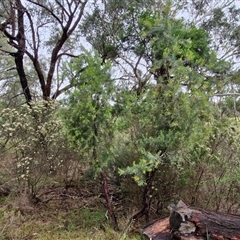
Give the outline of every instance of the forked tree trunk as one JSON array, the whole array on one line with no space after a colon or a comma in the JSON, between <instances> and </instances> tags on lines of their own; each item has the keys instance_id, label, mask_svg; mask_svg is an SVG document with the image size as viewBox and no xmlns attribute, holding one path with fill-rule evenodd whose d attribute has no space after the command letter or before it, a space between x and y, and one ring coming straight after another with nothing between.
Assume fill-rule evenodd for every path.
<instances>
[{"instance_id":1,"label":"forked tree trunk","mask_svg":"<svg viewBox=\"0 0 240 240\"><path fill-rule=\"evenodd\" d=\"M203 209L191 207L186 206L181 200L178 205L169 207L171 211L170 216L158 220L143 227L143 234L152 240L169 240L174 239L195 240L199 239L224 240L240 240L240 216L231 214L219 213L211 211L207 211Z\"/></svg>"}]
</instances>

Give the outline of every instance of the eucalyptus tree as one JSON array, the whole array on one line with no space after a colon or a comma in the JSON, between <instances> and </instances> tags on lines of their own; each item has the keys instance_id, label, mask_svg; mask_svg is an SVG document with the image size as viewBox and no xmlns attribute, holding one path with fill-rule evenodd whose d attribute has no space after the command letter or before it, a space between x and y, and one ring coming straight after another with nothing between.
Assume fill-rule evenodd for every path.
<instances>
[{"instance_id":1,"label":"eucalyptus tree","mask_svg":"<svg viewBox=\"0 0 240 240\"><path fill-rule=\"evenodd\" d=\"M26 64L30 64L35 73L41 94L44 99L55 98L65 90L71 87L71 83L65 83L64 80L58 78L58 72L60 71L62 62L79 54L80 50L80 41L76 30L85 13L88 2L87 0L83 1L67 0L60 1L56 0L49 1L33 0L13 0L9 1L1 1L1 19L0 30L8 40L11 49L1 48L2 52L8 54L14 58L15 64L15 69L18 75L22 89L27 102L31 101L33 97L26 72ZM25 58L30 60L26 63ZM64 81L64 87L62 86Z\"/></svg>"}]
</instances>

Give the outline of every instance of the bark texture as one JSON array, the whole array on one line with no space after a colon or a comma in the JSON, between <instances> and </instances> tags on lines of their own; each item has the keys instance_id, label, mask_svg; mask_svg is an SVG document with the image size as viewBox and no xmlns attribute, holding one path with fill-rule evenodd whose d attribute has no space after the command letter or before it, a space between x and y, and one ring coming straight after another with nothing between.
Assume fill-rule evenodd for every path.
<instances>
[{"instance_id":1,"label":"bark texture","mask_svg":"<svg viewBox=\"0 0 240 240\"><path fill-rule=\"evenodd\" d=\"M165 239L186 239L192 240L196 239L227 240L240 240L240 216L231 214L219 213L198 208L190 207L186 205L181 201L176 205L169 205L170 212L170 216L165 218L160 219L148 225L143 227L143 234L148 237L148 239L156 240Z\"/></svg>"}]
</instances>

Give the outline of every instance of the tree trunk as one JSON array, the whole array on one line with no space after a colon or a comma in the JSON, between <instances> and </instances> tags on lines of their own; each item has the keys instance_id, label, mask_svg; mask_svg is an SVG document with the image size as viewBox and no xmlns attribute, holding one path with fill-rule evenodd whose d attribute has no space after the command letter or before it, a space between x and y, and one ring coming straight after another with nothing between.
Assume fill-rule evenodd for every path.
<instances>
[{"instance_id":1,"label":"tree trunk","mask_svg":"<svg viewBox=\"0 0 240 240\"><path fill-rule=\"evenodd\" d=\"M17 70L20 80L21 85L23 92L24 95L27 102L28 104L32 99L32 98L28 84L28 83L24 69L23 64L23 54L22 54L18 52L16 53L15 54L15 62Z\"/></svg>"},{"instance_id":2,"label":"tree trunk","mask_svg":"<svg viewBox=\"0 0 240 240\"><path fill-rule=\"evenodd\" d=\"M171 212L169 217L165 217L147 225L148 226L143 227L143 234L149 238L153 240L174 239L195 240L199 239L224 240L240 240L240 216L231 214L219 213L211 211L207 211L203 209L195 208L186 206L181 200L176 206L174 205L168 206Z\"/></svg>"},{"instance_id":3,"label":"tree trunk","mask_svg":"<svg viewBox=\"0 0 240 240\"><path fill-rule=\"evenodd\" d=\"M116 217L114 213L111 199L109 192L109 189L106 177L104 173L105 172L101 172L101 177L103 182L103 186L105 195L106 203L107 201L107 206L110 217L111 222L115 230L118 230L118 226Z\"/></svg>"},{"instance_id":4,"label":"tree trunk","mask_svg":"<svg viewBox=\"0 0 240 240\"><path fill-rule=\"evenodd\" d=\"M147 183L145 187L144 188L142 204L142 209L137 213L132 216L132 220L134 220L134 221L142 217L142 216L146 216L145 217L148 222L148 217L149 211L151 204L151 196L152 186L154 179L156 171L156 168L149 173L149 174L147 178Z\"/></svg>"},{"instance_id":5,"label":"tree trunk","mask_svg":"<svg viewBox=\"0 0 240 240\"><path fill-rule=\"evenodd\" d=\"M17 42L17 46L14 47L16 47L18 51L17 52L13 54L15 58L15 62L16 66L23 92L27 102L28 104L32 99L32 98L28 84L28 83L24 69L23 64L23 57L25 52L26 44L25 32L24 25L24 17L25 9L22 4L20 0L18 0L16 1L17 13L18 31L17 35L15 39ZM10 43L10 44L14 44L12 40Z\"/></svg>"}]
</instances>

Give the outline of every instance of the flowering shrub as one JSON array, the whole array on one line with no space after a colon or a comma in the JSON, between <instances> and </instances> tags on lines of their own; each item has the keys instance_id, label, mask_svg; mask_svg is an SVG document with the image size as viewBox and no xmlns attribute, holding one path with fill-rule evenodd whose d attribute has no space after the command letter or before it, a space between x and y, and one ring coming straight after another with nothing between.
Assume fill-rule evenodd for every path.
<instances>
[{"instance_id":1,"label":"flowering shrub","mask_svg":"<svg viewBox=\"0 0 240 240\"><path fill-rule=\"evenodd\" d=\"M43 181L46 181L50 175L54 173L61 165L63 161L60 152L65 146L64 136L62 130L62 123L55 115L57 104L54 102L39 101L41 102L32 103L30 108L28 105L22 105L19 109L5 108L0 113L0 148L12 157L14 161L13 169L20 183L27 184L29 193L35 195Z\"/></svg>"}]
</instances>

